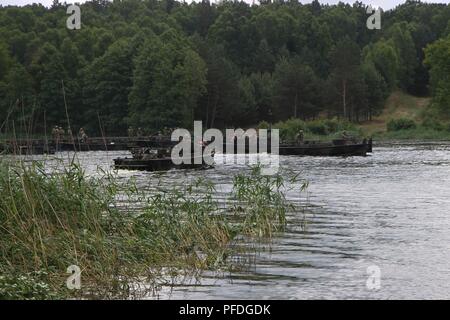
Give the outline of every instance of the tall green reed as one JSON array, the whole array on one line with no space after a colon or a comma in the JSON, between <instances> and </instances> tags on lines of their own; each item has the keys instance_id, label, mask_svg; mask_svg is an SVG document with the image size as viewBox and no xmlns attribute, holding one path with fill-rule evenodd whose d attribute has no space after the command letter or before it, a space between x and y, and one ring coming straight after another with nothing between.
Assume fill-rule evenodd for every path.
<instances>
[{"instance_id":1,"label":"tall green reed","mask_svg":"<svg viewBox=\"0 0 450 320\"><path fill-rule=\"evenodd\" d=\"M258 167L234 177L233 188L225 207L215 198L215 186L207 179L200 179L187 186L160 189L150 194L137 187L132 180L122 183L113 174L104 172L101 178L88 178L79 165L72 163L62 171L49 172L39 163L8 162L2 161L0 167L0 270L4 280L0 284L0 297L5 290L1 288L25 276L31 279L39 272L39 281L45 284L45 297L84 297L115 298L148 293L139 291L131 284L148 283L147 290L154 291L159 285L170 282L170 277L181 274L196 276L203 270L226 269L234 262L229 258L240 253L242 248L236 244L240 235L259 238L270 238L278 231L282 231L286 223L286 212L296 209L284 196L285 182L281 175L270 177L261 175ZM64 272L69 265L78 265L82 270L82 290L69 292L64 283L68 275ZM28 298L27 290L35 290L28 280L23 280L22 291L2 297L7 298ZM120 199L139 205L127 208ZM41 296L37 293L31 297Z\"/></svg>"}]
</instances>

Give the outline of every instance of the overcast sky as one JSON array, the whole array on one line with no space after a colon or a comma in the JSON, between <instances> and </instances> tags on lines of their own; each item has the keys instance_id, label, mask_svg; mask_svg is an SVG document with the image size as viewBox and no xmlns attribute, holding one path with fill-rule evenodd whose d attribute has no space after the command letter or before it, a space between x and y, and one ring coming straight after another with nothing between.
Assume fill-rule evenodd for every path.
<instances>
[{"instance_id":1,"label":"overcast sky","mask_svg":"<svg viewBox=\"0 0 450 320\"><path fill-rule=\"evenodd\" d=\"M386 10L392 8L401 3L405 2L407 0L362 0L363 3L370 4L373 6L377 6L381 7ZM41 3L46 6L49 6L52 2L52 0L0 0L0 4L4 6L9 5L24 5L34 3ZM438 3L449 3L450 0L423 0L423 2ZM318 0L322 3L328 3L333 4L339 2L339 0ZM66 0L67 3L72 3L76 2L81 3L86 1L84 0ZM308 3L313 0L299 0L303 3ZM343 2L347 2L352 3L356 1L352 0L342 0ZM248 3L253 2L250 0L246 0ZM64 3L64 0L60 0L60 2ZM192 0L187 0L185 1L189 2ZM214 2L215 0L210 1Z\"/></svg>"}]
</instances>

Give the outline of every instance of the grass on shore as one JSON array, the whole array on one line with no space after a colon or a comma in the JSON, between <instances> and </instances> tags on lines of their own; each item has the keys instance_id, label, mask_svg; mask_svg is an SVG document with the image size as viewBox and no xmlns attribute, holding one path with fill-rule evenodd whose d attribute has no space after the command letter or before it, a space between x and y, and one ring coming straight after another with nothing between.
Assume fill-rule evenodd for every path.
<instances>
[{"instance_id":1,"label":"grass on shore","mask_svg":"<svg viewBox=\"0 0 450 320\"><path fill-rule=\"evenodd\" d=\"M450 123L449 119L442 118L442 116L436 112L430 104L432 99L425 97L415 97L399 90L393 92L387 100L382 113L371 121L362 122L359 129L369 136L373 136L377 140L450 140ZM414 126L410 128L398 128L393 130L389 130L389 123L395 121L400 121L407 120L414 122Z\"/></svg>"},{"instance_id":2,"label":"grass on shore","mask_svg":"<svg viewBox=\"0 0 450 320\"><path fill-rule=\"evenodd\" d=\"M328 141L342 137L344 130L347 135L358 137L372 137L376 140L450 140L450 118L445 118L430 105L431 99L423 97L415 97L396 89L387 100L382 113L374 118L370 121L365 121L359 124L351 123L341 119L321 119L310 121L303 121L299 119L291 119L273 124L271 128L276 128L280 130L280 137L283 142L293 142L300 130L303 130L305 140L317 140ZM259 128L268 128L270 124L263 122L259 124Z\"/></svg>"},{"instance_id":3,"label":"grass on shore","mask_svg":"<svg viewBox=\"0 0 450 320\"><path fill-rule=\"evenodd\" d=\"M437 130L432 128L428 128L421 126L416 127L418 128L410 129L404 129L396 131L390 131L379 133L374 134L374 138L377 140L432 140L437 141L450 140L450 131L444 130Z\"/></svg>"},{"instance_id":4,"label":"grass on shore","mask_svg":"<svg viewBox=\"0 0 450 320\"><path fill-rule=\"evenodd\" d=\"M235 177L233 190L225 208L214 199L214 185L205 180L199 180L191 185L158 192L150 195L142 192L130 181L125 186L108 173L101 178L88 178L77 164L73 164L63 172L50 174L38 163L30 165L0 161L0 287L0 299L62 299L71 297L96 298L127 298L153 292L171 276L182 275L192 276L206 269L225 269L233 267L229 258L240 254L236 239L241 236L254 238L270 238L275 232L283 230L286 222L286 212L292 208L283 193L284 181L280 176L262 176L256 167L248 174L241 174ZM71 291L66 288L67 268L70 264L81 267L82 290ZM140 205L140 210L123 208L123 199ZM132 285L146 283L146 291Z\"/></svg>"},{"instance_id":5,"label":"grass on shore","mask_svg":"<svg viewBox=\"0 0 450 320\"><path fill-rule=\"evenodd\" d=\"M387 132L387 123L393 119L405 118L413 120L418 123L420 123L425 112L430 102L430 98L426 98L414 97L397 89L387 99L383 110L380 115L373 117L372 121L366 121L361 123L361 128L366 134L381 137Z\"/></svg>"}]
</instances>

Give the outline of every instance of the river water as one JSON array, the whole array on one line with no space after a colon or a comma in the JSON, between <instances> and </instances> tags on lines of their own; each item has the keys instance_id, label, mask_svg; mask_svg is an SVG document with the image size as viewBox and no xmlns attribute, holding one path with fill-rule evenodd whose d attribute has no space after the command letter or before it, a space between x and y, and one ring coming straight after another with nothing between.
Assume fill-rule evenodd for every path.
<instances>
[{"instance_id":1,"label":"river water","mask_svg":"<svg viewBox=\"0 0 450 320\"><path fill-rule=\"evenodd\" d=\"M399 299L450 298L450 143L388 143L374 147L373 156L340 158L282 156L280 165L301 173L302 177L309 181L308 191L300 195L293 191L287 197L309 204L306 213L307 229L301 228L305 212L290 213L286 231L277 235L269 246L256 255L254 266L245 272L218 275L206 274L197 281L162 291L160 298L189 299ZM215 182L219 197L225 197L231 186L233 174L245 170L244 166L232 165L219 165L207 171L171 171L161 174L157 173L118 171L119 177L127 178L134 176L141 185L153 185L158 181L168 184L182 184L203 175ZM88 172L94 172L98 166L108 169L114 157L127 155L127 152L94 152L78 154L79 160Z\"/></svg>"}]
</instances>

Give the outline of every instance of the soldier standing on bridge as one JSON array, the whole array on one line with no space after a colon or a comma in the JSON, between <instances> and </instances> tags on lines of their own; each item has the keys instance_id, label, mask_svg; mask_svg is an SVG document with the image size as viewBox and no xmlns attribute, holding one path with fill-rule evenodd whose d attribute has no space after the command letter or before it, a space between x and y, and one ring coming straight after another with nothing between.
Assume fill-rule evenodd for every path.
<instances>
[{"instance_id":1,"label":"soldier standing on bridge","mask_svg":"<svg viewBox=\"0 0 450 320\"><path fill-rule=\"evenodd\" d=\"M60 138L64 138L65 134L65 130L61 127L59 127L58 130Z\"/></svg>"},{"instance_id":2,"label":"soldier standing on bridge","mask_svg":"<svg viewBox=\"0 0 450 320\"><path fill-rule=\"evenodd\" d=\"M53 140L55 144L59 144L60 136L59 130L58 126L55 125L52 130L52 134Z\"/></svg>"},{"instance_id":3,"label":"soldier standing on bridge","mask_svg":"<svg viewBox=\"0 0 450 320\"><path fill-rule=\"evenodd\" d=\"M304 134L303 130L301 130L297 133L296 138L297 145L298 144L302 144L304 140Z\"/></svg>"},{"instance_id":4,"label":"soldier standing on bridge","mask_svg":"<svg viewBox=\"0 0 450 320\"><path fill-rule=\"evenodd\" d=\"M74 139L72 129L71 131L70 125L67 129L67 133L68 137L70 143L72 144L74 143Z\"/></svg>"},{"instance_id":5,"label":"soldier standing on bridge","mask_svg":"<svg viewBox=\"0 0 450 320\"><path fill-rule=\"evenodd\" d=\"M141 128L139 127L137 130L137 137L142 137L143 133Z\"/></svg>"},{"instance_id":6,"label":"soldier standing on bridge","mask_svg":"<svg viewBox=\"0 0 450 320\"><path fill-rule=\"evenodd\" d=\"M79 138L81 143L87 143L88 141L88 137L84 130L84 128L80 128L79 133Z\"/></svg>"},{"instance_id":7,"label":"soldier standing on bridge","mask_svg":"<svg viewBox=\"0 0 450 320\"><path fill-rule=\"evenodd\" d=\"M60 142L61 138L59 127L56 125L55 125L52 130L52 134L53 140L55 146L55 150L58 151L59 151Z\"/></svg>"}]
</instances>

